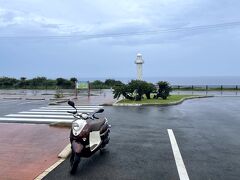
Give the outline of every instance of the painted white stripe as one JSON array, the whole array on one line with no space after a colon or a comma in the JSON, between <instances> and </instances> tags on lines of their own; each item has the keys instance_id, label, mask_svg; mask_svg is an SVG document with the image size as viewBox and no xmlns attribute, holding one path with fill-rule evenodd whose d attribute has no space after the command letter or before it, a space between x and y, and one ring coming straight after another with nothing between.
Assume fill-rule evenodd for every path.
<instances>
[{"instance_id":1,"label":"painted white stripe","mask_svg":"<svg viewBox=\"0 0 240 180\"><path fill-rule=\"evenodd\" d=\"M38 103L43 101L45 100L33 100L35 101L30 101L17 104L19 105L25 104Z\"/></svg>"},{"instance_id":2,"label":"painted white stripe","mask_svg":"<svg viewBox=\"0 0 240 180\"><path fill-rule=\"evenodd\" d=\"M74 110L74 108L52 108L44 107L46 108L41 108L39 109L44 109L55 110L59 109L60 110ZM78 108L76 109L83 110L97 110L101 108Z\"/></svg>"},{"instance_id":3,"label":"painted white stripe","mask_svg":"<svg viewBox=\"0 0 240 180\"><path fill-rule=\"evenodd\" d=\"M74 106L77 108L102 108L105 106ZM71 108L71 106L58 106L54 105L52 106L47 106L47 107L60 108ZM46 107L41 107L41 108L45 108Z\"/></svg>"},{"instance_id":4,"label":"painted white stripe","mask_svg":"<svg viewBox=\"0 0 240 180\"><path fill-rule=\"evenodd\" d=\"M45 112L31 111L25 111L21 112L18 113L22 114L49 114L62 115L69 115L69 113L65 112L47 112L43 111Z\"/></svg>"},{"instance_id":5,"label":"painted white stripe","mask_svg":"<svg viewBox=\"0 0 240 180\"><path fill-rule=\"evenodd\" d=\"M19 105L28 104L29 103L33 103L31 102L24 102L22 103L17 104Z\"/></svg>"},{"instance_id":6,"label":"painted white stripe","mask_svg":"<svg viewBox=\"0 0 240 180\"><path fill-rule=\"evenodd\" d=\"M52 171L64 161L65 161L65 159L61 159L59 160L47 169L37 177L33 180L42 180L46 175L47 177L47 173L48 174Z\"/></svg>"},{"instance_id":7,"label":"painted white stripe","mask_svg":"<svg viewBox=\"0 0 240 180\"><path fill-rule=\"evenodd\" d=\"M178 145L173 132L172 129L167 129L170 140L173 152L173 153L175 160L179 176L180 180L189 180L189 177L183 161Z\"/></svg>"},{"instance_id":8,"label":"painted white stripe","mask_svg":"<svg viewBox=\"0 0 240 180\"><path fill-rule=\"evenodd\" d=\"M60 122L72 122L72 120L70 119L45 119L29 118L10 118L6 117L4 118L0 118L0 122L21 122L25 123L23 122L34 123L45 123Z\"/></svg>"},{"instance_id":9,"label":"painted white stripe","mask_svg":"<svg viewBox=\"0 0 240 180\"><path fill-rule=\"evenodd\" d=\"M67 112L68 110L55 110L41 109L33 109L29 111L35 111L48 112ZM78 112L95 112L95 110L78 110ZM74 109L70 109L72 110L69 110L70 111L74 111Z\"/></svg>"},{"instance_id":10,"label":"painted white stripe","mask_svg":"<svg viewBox=\"0 0 240 180\"><path fill-rule=\"evenodd\" d=\"M0 101L0 103L9 103L14 102L21 101L21 99L17 100L10 100L4 101Z\"/></svg>"},{"instance_id":11,"label":"painted white stripe","mask_svg":"<svg viewBox=\"0 0 240 180\"><path fill-rule=\"evenodd\" d=\"M61 118L74 119L72 115L66 116L68 115L62 116L64 115L36 115L22 114L8 114L10 115L6 115L6 117L24 117L28 118L26 117L35 118Z\"/></svg>"}]
</instances>

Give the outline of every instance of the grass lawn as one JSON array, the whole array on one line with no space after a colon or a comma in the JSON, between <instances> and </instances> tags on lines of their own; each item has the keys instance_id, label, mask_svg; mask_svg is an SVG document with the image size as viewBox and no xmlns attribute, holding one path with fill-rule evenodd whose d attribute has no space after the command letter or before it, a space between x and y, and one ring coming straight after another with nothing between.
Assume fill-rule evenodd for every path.
<instances>
[{"instance_id":1,"label":"grass lawn","mask_svg":"<svg viewBox=\"0 0 240 180\"><path fill-rule=\"evenodd\" d=\"M118 102L118 104L150 104L148 105L153 104L157 104L162 105L172 103L174 103L186 98L192 98L196 97L196 98L200 96L194 95L173 95L169 96L166 100L160 99L162 98L156 99L149 99L145 98L140 101L134 101L126 99L124 99Z\"/></svg>"}]
</instances>

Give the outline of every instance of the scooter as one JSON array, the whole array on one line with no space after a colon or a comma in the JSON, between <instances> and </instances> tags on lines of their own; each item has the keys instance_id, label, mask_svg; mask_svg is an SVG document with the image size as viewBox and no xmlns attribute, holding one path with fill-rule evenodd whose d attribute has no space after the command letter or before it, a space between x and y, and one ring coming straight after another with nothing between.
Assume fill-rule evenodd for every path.
<instances>
[{"instance_id":1,"label":"scooter","mask_svg":"<svg viewBox=\"0 0 240 180\"><path fill-rule=\"evenodd\" d=\"M87 158L91 156L99 150L102 155L104 151L105 146L109 143L110 138L109 136L111 125L108 124L108 121L106 117L102 119L99 119L96 115L97 113L101 113L105 110L103 108L99 109L96 111L91 115L88 113L78 113L77 109L75 106L74 102L68 100L68 104L76 110L74 111L69 111L67 112L72 114L74 118L74 121L72 122L72 126L70 134L70 139L71 147L72 151L70 159L70 173L73 174L75 173L82 157L83 157Z\"/></svg>"}]
</instances>

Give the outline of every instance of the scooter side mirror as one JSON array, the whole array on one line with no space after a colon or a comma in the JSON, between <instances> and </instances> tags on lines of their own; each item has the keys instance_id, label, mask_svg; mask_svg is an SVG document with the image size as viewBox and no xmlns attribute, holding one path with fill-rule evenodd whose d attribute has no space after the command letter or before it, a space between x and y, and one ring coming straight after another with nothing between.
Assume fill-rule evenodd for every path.
<instances>
[{"instance_id":1,"label":"scooter side mirror","mask_svg":"<svg viewBox=\"0 0 240 180\"><path fill-rule=\"evenodd\" d=\"M97 111L94 113L100 113L104 112L104 109L102 108Z\"/></svg>"},{"instance_id":2,"label":"scooter side mirror","mask_svg":"<svg viewBox=\"0 0 240 180\"><path fill-rule=\"evenodd\" d=\"M68 105L73 106L71 107L75 108L75 103L74 102L69 100L68 103Z\"/></svg>"}]
</instances>

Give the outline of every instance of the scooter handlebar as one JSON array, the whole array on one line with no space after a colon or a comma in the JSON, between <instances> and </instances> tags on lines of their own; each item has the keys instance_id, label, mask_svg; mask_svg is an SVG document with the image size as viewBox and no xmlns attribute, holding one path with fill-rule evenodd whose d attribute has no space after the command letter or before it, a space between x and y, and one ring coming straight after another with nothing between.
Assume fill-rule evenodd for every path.
<instances>
[{"instance_id":1,"label":"scooter handlebar","mask_svg":"<svg viewBox=\"0 0 240 180\"><path fill-rule=\"evenodd\" d=\"M76 114L78 112L74 111L67 111L67 113Z\"/></svg>"}]
</instances>

